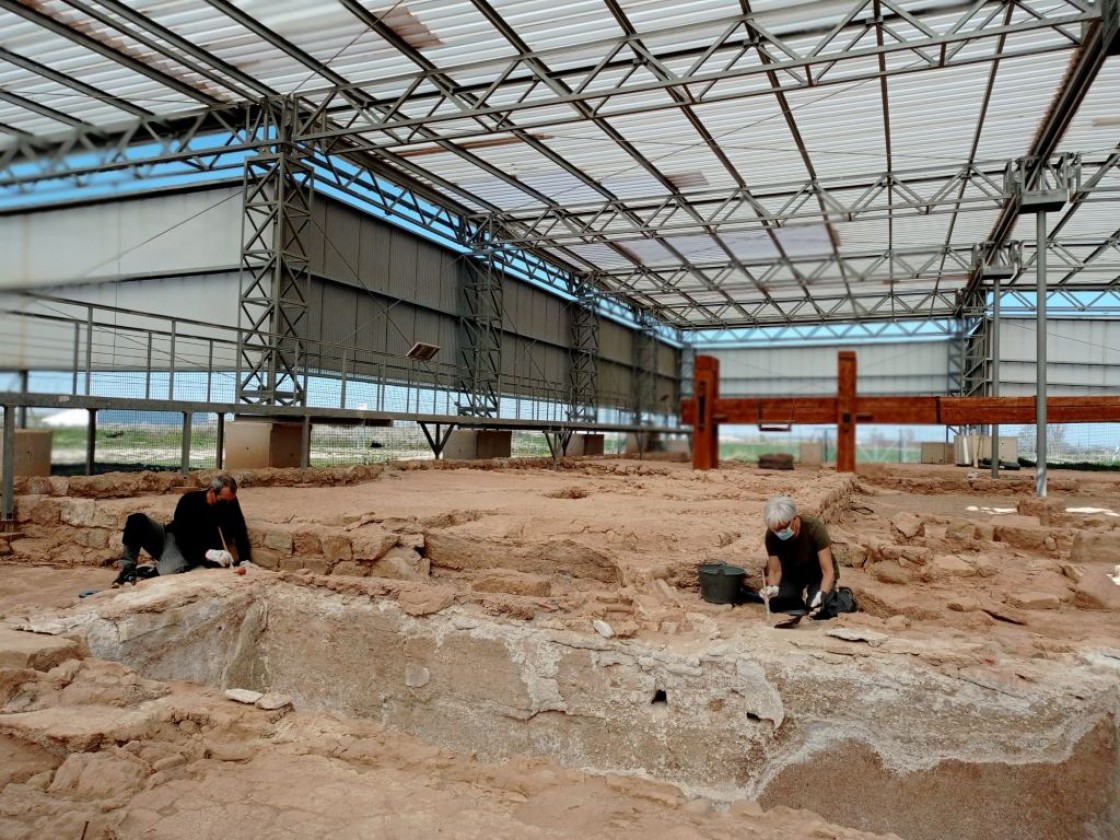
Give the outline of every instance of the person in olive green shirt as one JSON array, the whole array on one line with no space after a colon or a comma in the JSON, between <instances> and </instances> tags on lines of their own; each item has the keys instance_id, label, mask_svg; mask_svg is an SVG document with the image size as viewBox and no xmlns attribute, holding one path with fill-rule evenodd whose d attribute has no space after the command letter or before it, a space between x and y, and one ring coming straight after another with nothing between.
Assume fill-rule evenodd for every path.
<instances>
[{"instance_id":1,"label":"person in olive green shirt","mask_svg":"<svg viewBox=\"0 0 1120 840\"><path fill-rule=\"evenodd\" d=\"M768 558L761 595L769 604L770 609L777 612L793 611L803 615L806 610L812 618L825 619L836 616L835 601L839 571L831 550L831 541L825 524L815 517L798 514L795 501L786 495L769 499L764 506L763 516L767 527L765 542Z\"/></svg>"}]
</instances>

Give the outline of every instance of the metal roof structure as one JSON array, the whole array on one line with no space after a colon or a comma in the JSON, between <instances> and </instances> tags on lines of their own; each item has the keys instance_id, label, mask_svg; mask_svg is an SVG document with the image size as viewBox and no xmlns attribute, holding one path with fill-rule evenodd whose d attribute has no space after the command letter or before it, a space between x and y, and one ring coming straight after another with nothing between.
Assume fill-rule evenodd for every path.
<instances>
[{"instance_id":1,"label":"metal roof structure","mask_svg":"<svg viewBox=\"0 0 1120 840\"><path fill-rule=\"evenodd\" d=\"M1049 216L1047 258L1053 291L1081 308L1120 286L1119 145L1120 61L1116 58L1120 0L611 0L408 0L330 0L0 0L0 196L29 194L48 185L81 186L109 173L141 179L160 172L240 172L247 154L282 139L302 151L324 183L445 223L471 248L523 252L558 267L573 283L666 326L684 331L757 326L954 318L983 305L984 265L1007 259L1006 289L1033 288L1034 218L1020 214L1024 193L1057 178L1069 201Z\"/></svg>"}]
</instances>

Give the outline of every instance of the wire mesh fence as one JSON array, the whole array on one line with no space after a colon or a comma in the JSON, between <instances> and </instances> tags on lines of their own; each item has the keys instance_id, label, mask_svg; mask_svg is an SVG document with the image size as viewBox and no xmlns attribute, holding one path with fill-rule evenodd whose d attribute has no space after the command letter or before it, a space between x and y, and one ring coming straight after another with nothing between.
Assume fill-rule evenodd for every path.
<instances>
[{"instance_id":1,"label":"wire mesh fence","mask_svg":"<svg viewBox=\"0 0 1120 840\"><path fill-rule=\"evenodd\" d=\"M93 446L92 472L183 469L184 459L188 469L211 469L217 467L219 435L216 414L191 414L188 428L182 414L171 412L106 410L98 413ZM419 422L397 422L393 426L317 423L310 425L309 464L314 467L385 463L400 460L430 460L436 456ZM1054 467L1120 469L1120 423L1049 426L1046 461ZM741 431L720 441L720 459L755 463L763 454L788 453L801 460L804 444L815 444L822 463L834 463L836 456L835 428L805 427L783 432ZM931 428L923 434L913 429L877 429L873 427L857 430L857 463L921 463L923 443L949 443L944 429ZM88 420L74 426L52 428L51 459L55 473L76 474L84 471L90 451ZM1014 441L1011 463L1032 467L1038 457L1034 426L1004 426L999 429L1001 439ZM512 458L543 458L552 455L546 437L539 431L512 431L511 438ZM621 455L628 451L628 436L617 433L604 435L604 455ZM46 428L43 416L31 412L29 427Z\"/></svg>"},{"instance_id":2,"label":"wire mesh fence","mask_svg":"<svg viewBox=\"0 0 1120 840\"><path fill-rule=\"evenodd\" d=\"M83 474L88 467L93 474L119 471L162 470L182 470L184 463L184 444L186 440L185 466L191 470L216 468L218 464L219 431L216 415L192 414L187 427L182 414L170 412L106 410L98 413L92 450L90 446L88 420L77 425L51 428L51 464L53 473L64 475ZM344 466L410 460L431 460L436 457L420 423L399 422L390 427L347 424L314 423L310 427L309 465L313 467ZM551 457L548 441L541 432L516 431L511 434L511 458ZM626 449L626 436L621 434L604 435L604 454L622 454ZM30 428L45 428L42 417L32 414Z\"/></svg>"}]
</instances>

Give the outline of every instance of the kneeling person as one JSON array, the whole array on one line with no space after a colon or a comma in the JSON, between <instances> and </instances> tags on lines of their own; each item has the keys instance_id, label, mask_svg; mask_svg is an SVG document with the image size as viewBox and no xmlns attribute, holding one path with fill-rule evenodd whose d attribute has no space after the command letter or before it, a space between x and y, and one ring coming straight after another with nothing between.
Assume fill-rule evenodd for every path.
<instances>
[{"instance_id":1,"label":"kneeling person","mask_svg":"<svg viewBox=\"0 0 1120 840\"><path fill-rule=\"evenodd\" d=\"M179 499L172 521L165 526L145 514L135 513L128 516L122 537L123 549L119 563L121 571L112 586L117 587L125 583L134 583L136 579L184 572L199 566L226 567L233 565L233 555L227 550L230 544L235 545L239 563L250 560L250 548L245 520L236 497L237 483L233 476L223 475L214 479L207 489L187 492ZM154 566L138 567L137 563L141 550L145 551L156 561Z\"/></svg>"},{"instance_id":2,"label":"kneeling person","mask_svg":"<svg viewBox=\"0 0 1120 840\"><path fill-rule=\"evenodd\" d=\"M777 612L807 610L811 617L817 619L833 618L839 611L853 611L855 606L837 603L838 566L832 554L830 537L824 523L815 517L800 515L793 499L787 496L770 498L764 506L763 516L767 527L765 542L768 558L761 595L770 601L770 609Z\"/></svg>"}]
</instances>

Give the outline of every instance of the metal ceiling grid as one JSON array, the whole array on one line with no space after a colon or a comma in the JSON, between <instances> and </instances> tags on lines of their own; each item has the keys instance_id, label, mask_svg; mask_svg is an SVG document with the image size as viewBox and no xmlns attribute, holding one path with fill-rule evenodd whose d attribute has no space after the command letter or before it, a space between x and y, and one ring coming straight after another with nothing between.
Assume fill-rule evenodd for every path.
<instances>
[{"instance_id":1,"label":"metal ceiling grid","mask_svg":"<svg viewBox=\"0 0 1120 840\"><path fill-rule=\"evenodd\" d=\"M1116 180L1114 108L1120 77L1103 55L1115 47L1119 0L767 0L734 4L711 0L669 5L659 0L575 0L558 10L546 0L420 0L376 6L354 0L314 4L292 0L0 0L0 188L24 189L37 178L147 165L175 157L206 168L217 161L191 146L216 127L229 135L228 148L255 147L261 135L238 130L263 100L294 94L302 115L294 140L323 163L339 156L380 177L387 175L453 213L467 213L492 239L547 256L607 296L682 329L807 323L814 320L942 318L958 314L961 290L977 286L970 250L988 239L1030 238L1031 219L1015 223L1002 169L1012 158L1067 149L1085 154L1088 186L1050 226L1061 283L1115 285L1115 230L1109 221ZM164 149L140 155L128 144L159 137ZM119 127L140 118L144 131ZM95 155L65 157L75 147Z\"/></svg>"}]
</instances>

